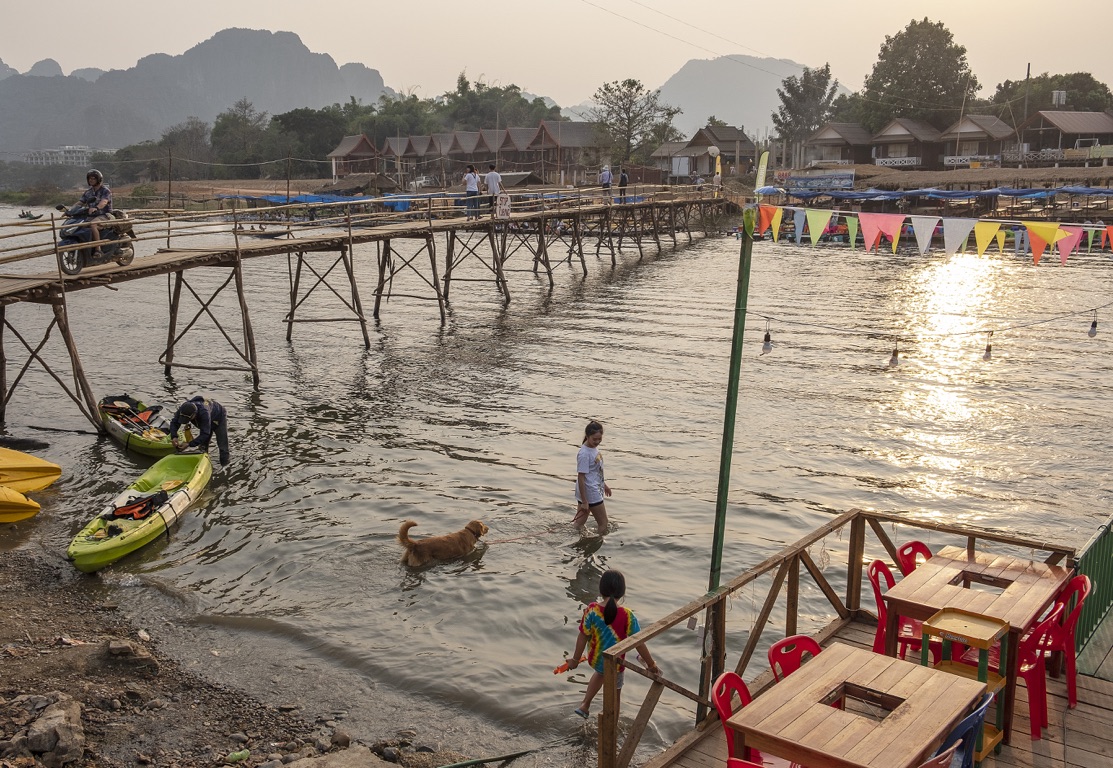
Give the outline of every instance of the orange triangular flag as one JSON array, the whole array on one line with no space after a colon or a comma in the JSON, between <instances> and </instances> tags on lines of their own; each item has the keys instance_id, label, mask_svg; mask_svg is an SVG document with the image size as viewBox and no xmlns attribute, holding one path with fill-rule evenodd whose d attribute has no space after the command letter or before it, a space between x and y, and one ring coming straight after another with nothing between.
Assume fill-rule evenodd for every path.
<instances>
[{"instance_id":1,"label":"orange triangular flag","mask_svg":"<svg viewBox=\"0 0 1113 768\"><path fill-rule=\"evenodd\" d=\"M759 221L758 234L763 235L770 226L777 208L776 206L762 204L759 207Z\"/></svg>"},{"instance_id":2,"label":"orange triangular flag","mask_svg":"<svg viewBox=\"0 0 1113 768\"><path fill-rule=\"evenodd\" d=\"M1047 246L1047 242L1034 232L1030 231L1028 233L1030 246L1032 250L1034 264L1038 265L1044 251Z\"/></svg>"},{"instance_id":3,"label":"orange triangular flag","mask_svg":"<svg viewBox=\"0 0 1113 768\"><path fill-rule=\"evenodd\" d=\"M1106 244L1107 240L1113 243L1113 226L1106 226L1101 235L1101 247L1104 248Z\"/></svg>"}]
</instances>

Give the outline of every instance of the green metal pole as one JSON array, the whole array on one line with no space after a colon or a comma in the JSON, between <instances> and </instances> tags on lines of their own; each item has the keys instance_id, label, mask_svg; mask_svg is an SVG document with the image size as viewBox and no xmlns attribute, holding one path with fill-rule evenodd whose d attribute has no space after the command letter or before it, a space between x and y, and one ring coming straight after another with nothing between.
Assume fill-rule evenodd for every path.
<instances>
[{"instance_id":1,"label":"green metal pole","mask_svg":"<svg viewBox=\"0 0 1113 768\"><path fill-rule=\"evenodd\" d=\"M715 515L715 520L708 592L718 589L720 583L727 507L737 405L750 273L752 257L754 209L746 209L743 214L744 223L742 228L731 354L729 368Z\"/></svg>"}]
</instances>

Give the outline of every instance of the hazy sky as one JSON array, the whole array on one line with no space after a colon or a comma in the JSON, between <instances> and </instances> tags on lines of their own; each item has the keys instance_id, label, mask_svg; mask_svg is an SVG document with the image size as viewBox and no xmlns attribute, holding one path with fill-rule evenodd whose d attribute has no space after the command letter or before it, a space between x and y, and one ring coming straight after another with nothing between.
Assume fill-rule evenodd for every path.
<instances>
[{"instance_id":1,"label":"hazy sky","mask_svg":"<svg viewBox=\"0 0 1113 768\"><path fill-rule=\"evenodd\" d=\"M549 96L565 107L584 101L604 82L632 77L655 89L687 61L740 53L790 59L814 68L830 61L835 78L855 91L872 68L885 35L894 35L916 17L942 21L967 52L968 60L987 97L1005 79L1023 79L1028 62L1033 74L1089 71L1100 81L1113 85L1113 57L1108 54L1108 35L1113 26L1113 4L1103 0L1078 0L1069 4L1014 0L1010 3L936 0L930 3L860 0L838 3L799 0L789 3L753 3L737 0L533 0L427 0L419 2L368 0L191 0L186 3L113 0L96 13L63 8L48 14L36 2L5 2L0 32L0 60L23 73L41 59L54 58L66 74L79 67L130 68L143 56L158 52L178 55L222 29L236 27L296 32L311 51L330 54L337 63L360 62L379 71L389 87L428 98L453 89L459 72L498 85L516 84L529 93ZM730 99L729 84L724 84L723 99Z\"/></svg>"}]
</instances>

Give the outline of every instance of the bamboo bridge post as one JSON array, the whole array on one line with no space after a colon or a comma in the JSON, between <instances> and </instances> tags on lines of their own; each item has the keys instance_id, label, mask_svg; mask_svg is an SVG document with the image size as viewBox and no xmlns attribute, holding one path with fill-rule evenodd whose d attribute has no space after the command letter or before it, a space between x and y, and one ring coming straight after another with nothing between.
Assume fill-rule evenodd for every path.
<instances>
[{"instance_id":1,"label":"bamboo bridge post","mask_svg":"<svg viewBox=\"0 0 1113 768\"><path fill-rule=\"evenodd\" d=\"M638 248L639 254L639 260L644 258L643 242L642 244L644 228L644 208L634 207L632 216L634 221L635 231L634 238Z\"/></svg>"},{"instance_id":2,"label":"bamboo bridge post","mask_svg":"<svg viewBox=\"0 0 1113 768\"><path fill-rule=\"evenodd\" d=\"M381 303L386 281L387 266L389 262L390 243L390 239L386 238L383 242L383 246L378 255L378 279L375 291L375 299L373 312L373 316L377 321L380 317L380 311Z\"/></svg>"},{"instance_id":3,"label":"bamboo bridge post","mask_svg":"<svg viewBox=\"0 0 1113 768\"><path fill-rule=\"evenodd\" d=\"M539 223L538 234L538 246L537 255L534 260L534 274L536 274L539 261L543 266L547 275L550 288L555 286L551 263L549 258L544 221L544 217L542 217Z\"/></svg>"},{"instance_id":4,"label":"bamboo bridge post","mask_svg":"<svg viewBox=\"0 0 1113 768\"><path fill-rule=\"evenodd\" d=\"M170 297L167 345L165 353L164 376L171 376L174 354L174 341L176 337L176 329L179 310L182 284L184 279L183 272L180 270L174 273L174 284Z\"/></svg>"},{"instance_id":5,"label":"bamboo bridge post","mask_svg":"<svg viewBox=\"0 0 1113 768\"><path fill-rule=\"evenodd\" d=\"M675 203L669 203L668 207L669 215L669 229L674 248L678 247L678 242L676 234L677 227L676 224L676 207Z\"/></svg>"},{"instance_id":6,"label":"bamboo bridge post","mask_svg":"<svg viewBox=\"0 0 1113 768\"><path fill-rule=\"evenodd\" d=\"M253 389L259 389L260 379L255 341L250 319L243 281L241 252L237 246L235 262L233 266L238 300L241 312L243 327L243 336L245 347L248 353L248 360L252 373Z\"/></svg>"},{"instance_id":7,"label":"bamboo bridge post","mask_svg":"<svg viewBox=\"0 0 1113 768\"><path fill-rule=\"evenodd\" d=\"M288 252L288 275L290 279L290 310L286 321L287 325L286 340L288 343L292 341L292 330L297 304L298 293L300 286L300 279L304 257L304 252L296 251L297 261L296 266L291 271L290 262L294 252Z\"/></svg>"},{"instance_id":8,"label":"bamboo bridge post","mask_svg":"<svg viewBox=\"0 0 1113 768\"><path fill-rule=\"evenodd\" d=\"M582 233L581 228L582 224L580 211L576 211L573 215L573 242L581 265L583 277L587 278L588 272L584 254Z\"/></svg>"},{"instance_id":9,"label":"bamboo bridge post","mask_svg":"<svg viewBox=\"0 0 1113 768\"><path fill-rule=\"evenodd\" d=\"M351 248L343 249L341 254L348 277L352 293L353 305L357 314L365 344L365 349L370 349L370 339L368 334L366 317L363 311L362 305L354 272L354 257Z\"/></svg>"},{"instance_id":10,"label":"bamboo bridge post","mask_svg":"<svg viewBox=\"0 0 1113 768\"><path fill-rule=\"evenodd\" d=\"M496 223L492 220L489 226L487 235L492 251L492 260L495 271L497 287L504 297L504 302L508 305L511 299L503 268L503 263L506 244L506 233L502 233L501 238L496 237ZM500 241L502 247L500 251Z\"/></svg>"},{"instance_id":11,"label":"bamboo bridge post","mask_svg":"<svg viewBox=\"0 0 1113 768\"><path fill-rule=\"evenodd\" d=\"M437 270L435 248L435 236L430 232L426 237L426 245L428 252L431 266L432 282L438 303L442 327L447 324L446 312L444 295L441 290L440 281Z\"/></svg>"},{"instance_id":12,"label":"bamboo bridge post","mask_svg":"<svg viewBox=\"0 0 1113 768\"><path fill-rule=\"evenodd\" d=\"M661 220L659 205L654 201L649 209L653 235L658 253L662 253L661 236L660 238Z\"/></svg>"},{"instance_id":13,"label":"bamboo bridge post","mask_svg":"<svg viewBox=\"0 0 1113 768\"><path fill-rule=\"evenodd\" d=\"M446 234L447 243L446 246L446 266L443 281L443 294L446 303L450 303L449 296L455 257L456 241L458 236L457 227L452 227Z\"/></svg>"},{"instance_id":14,"label":"bamboo bridge post","mask_svg":"<svg viewBox=\"0 0 1113 768\"><path fill-rule=\"evenodd\" d=\"M68 322L68 313L64 298L52 302L54 314L70 357L75 387L84 400L83 404L79 400L77 405L85 405L81 410L91 423L99 431L103 430L103 426L97 416L97 404L90 385L85 375L80 359L76 343Z\"/></svg>"}]
</instances>

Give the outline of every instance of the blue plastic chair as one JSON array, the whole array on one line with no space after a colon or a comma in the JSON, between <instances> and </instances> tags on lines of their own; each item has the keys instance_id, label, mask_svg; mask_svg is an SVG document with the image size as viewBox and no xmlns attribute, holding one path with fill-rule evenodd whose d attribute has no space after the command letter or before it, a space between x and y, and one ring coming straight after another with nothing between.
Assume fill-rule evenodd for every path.
<instances>
[{"instance_id":1,"label":"blue plastic chair","mask_svg":"<svg viewBox=\"0 0 1113 768\"><path fill-rule=\"evenodd\" d=\"M979 738L983 728L987 710L994 697L992 693L987 693L971 714L967 715L952 731L935 754L939 755L961 740L962 744L961 751L957 754L961 755L961 763L953 768L974 768L974 758Z\"/></svg>"}]
</instances>

